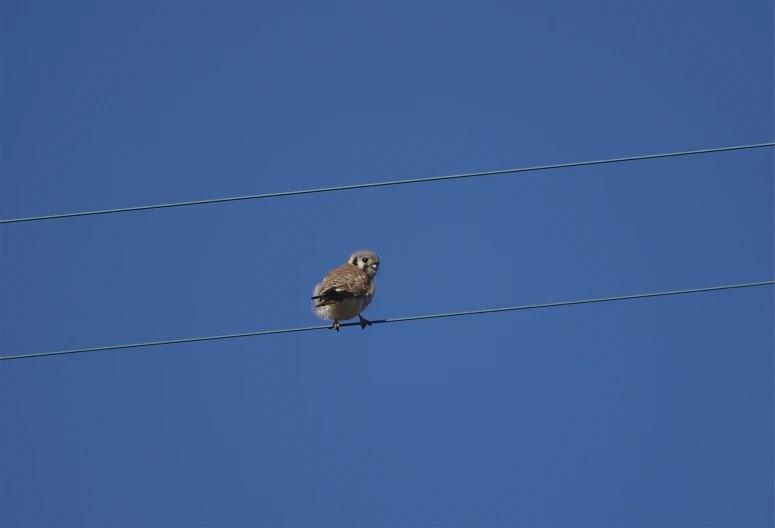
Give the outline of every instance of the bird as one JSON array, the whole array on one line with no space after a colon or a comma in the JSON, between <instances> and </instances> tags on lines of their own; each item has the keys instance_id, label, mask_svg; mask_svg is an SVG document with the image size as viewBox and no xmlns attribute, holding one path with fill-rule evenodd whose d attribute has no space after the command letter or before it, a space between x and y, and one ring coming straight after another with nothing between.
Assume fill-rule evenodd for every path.
<instances>
[{"instance_id":1,"label":"bird","mask_svg":"<svg viewBox=\"0 0 775 528\"><path fill-rule=\"evenodd\" d=\"M339 331L340 321L345 321L358 316L360 325L363 330L372 323L361 316L362 312L370 305L375 293L375 285L374 278L380 266L380 257L370 250L358 250L351 254L346 263L328 272L320 283L315 286L312 297L314 314L322 319L334 321L330 328Z\"/></svg>"}]
</instances>

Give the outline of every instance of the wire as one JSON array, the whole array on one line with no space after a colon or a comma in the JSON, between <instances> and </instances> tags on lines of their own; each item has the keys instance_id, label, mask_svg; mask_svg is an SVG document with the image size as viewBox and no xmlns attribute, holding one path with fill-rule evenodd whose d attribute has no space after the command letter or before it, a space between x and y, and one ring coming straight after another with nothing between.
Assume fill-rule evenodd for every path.
<instances>
[{"instance_id":1,"label":"wire","mask_svg":"<svg viewBox=\"0 0 775 528\"><path fill-rule=\"evenodd\" d=\"M723 152L770 147L775 146L775 142L743 145L697 150L597 160L500 170L442 176L361 184L302 190L191 201L89 211L0 220L0 224L7 224L78 217L131 212L229 202L273 198L330 192L440 181L536 171L618 163Z\"/></svg>"},{"instance_id":2,"label":"wire","mask_svg":"<svg viewBox=\"0 0 775 528\"><path fill-rule=\"evenodd\" d=\"M405 317L370 321L373 325L387 323L393 323L485 314L587 304L680 295L765 286L775 284L775 280L759 282L660 292L558 302L459 312ZM272 330L243 333L149 342L46 352L0 357L0 360L10 360L106 351L114 350L168 345L250 337L311 331L329 329L328 325L287 329ZM360 323L342 323L340 327L356 326Z\"/></svg>"}]
</instances>

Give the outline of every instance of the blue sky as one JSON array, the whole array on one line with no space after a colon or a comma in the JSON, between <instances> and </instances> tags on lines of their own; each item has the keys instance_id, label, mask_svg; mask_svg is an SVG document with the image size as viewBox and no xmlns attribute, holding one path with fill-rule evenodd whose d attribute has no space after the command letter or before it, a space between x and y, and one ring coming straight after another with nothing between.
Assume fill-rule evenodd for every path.
<instances>
[{"instance_id":1,"label":"blue sky","mask_svg":"<svg viewBox=\"0 0 775 528\"><path fill-rule=\"evenodd\" d=\"M353 328L0 363L0 525L11 527L464 527L773 526L773 287L717 293ZM105 2L3 2L2 166L0 216L6 218L351 184L773 141L773 5L765 1L539 2ZM762 150L226 204L0 226L0 351L1 355L317 325L308 300L315 283L356 249L373 249L383 258L374 302L364 315L376 319L768 280L773 279L773 150Z\"/></svg>"}]
</instances>

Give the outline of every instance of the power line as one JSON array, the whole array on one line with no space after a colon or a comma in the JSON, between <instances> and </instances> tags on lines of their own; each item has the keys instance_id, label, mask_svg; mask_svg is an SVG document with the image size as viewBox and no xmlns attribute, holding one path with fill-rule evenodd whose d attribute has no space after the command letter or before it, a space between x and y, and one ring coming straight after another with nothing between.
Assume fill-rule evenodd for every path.
<instances>
[{"instance_id":1,"label":"power line","mask_svg":"<svg viewBox=\"0 0 775 528\"><path fill-rule=\"evenodd\" d=\"M775 284L775 280L759 282L660 292L609 297L518 306L438 314L404 317L371 321L373 325L387 323L393 323L485 314L587 304L659 297L756 287ZM321 330L327 330L329 326L314 326L297 328L261 331L244 333L190 338L119 345L46 352L0 357L0 360L24 359L63 355L157 346L230 339ZM343 323L340 327L356 326L360 323Z\"/></svg>"},{"instance_id":2,"label":"power line","mask_svg":"<svg viewBox=\"0 0 775 528\"><path fill-rule=\"evenodd\" d=\"M0 220L0 224L7 224L67 218L131 212L229 202L273 198L331 192L431 182L507 174L618 163L733 151L775 146L775 142L743 145L707 149L636 156L567 163L461 174L351 185L312 189L211 199L119 208L19 218Z\"/></svg>"}]
</instances>

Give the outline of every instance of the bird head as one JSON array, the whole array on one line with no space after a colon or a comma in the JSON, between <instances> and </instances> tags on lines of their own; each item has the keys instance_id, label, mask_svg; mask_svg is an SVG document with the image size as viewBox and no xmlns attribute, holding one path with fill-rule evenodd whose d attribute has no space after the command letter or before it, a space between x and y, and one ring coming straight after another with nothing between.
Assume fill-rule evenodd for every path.
<instances>
[{"instance_id":1,"label":"bird head","mask_svg":"<svg viewBox=\"0 0 775 528\"><path fill-rule=\"evenodd\" d=\"M379 267L380 261L379 257L374 252L367 250L360 250L353 253L347 262L363 270L372 278L376 275Z\"/></svg>"}]
</instances>

